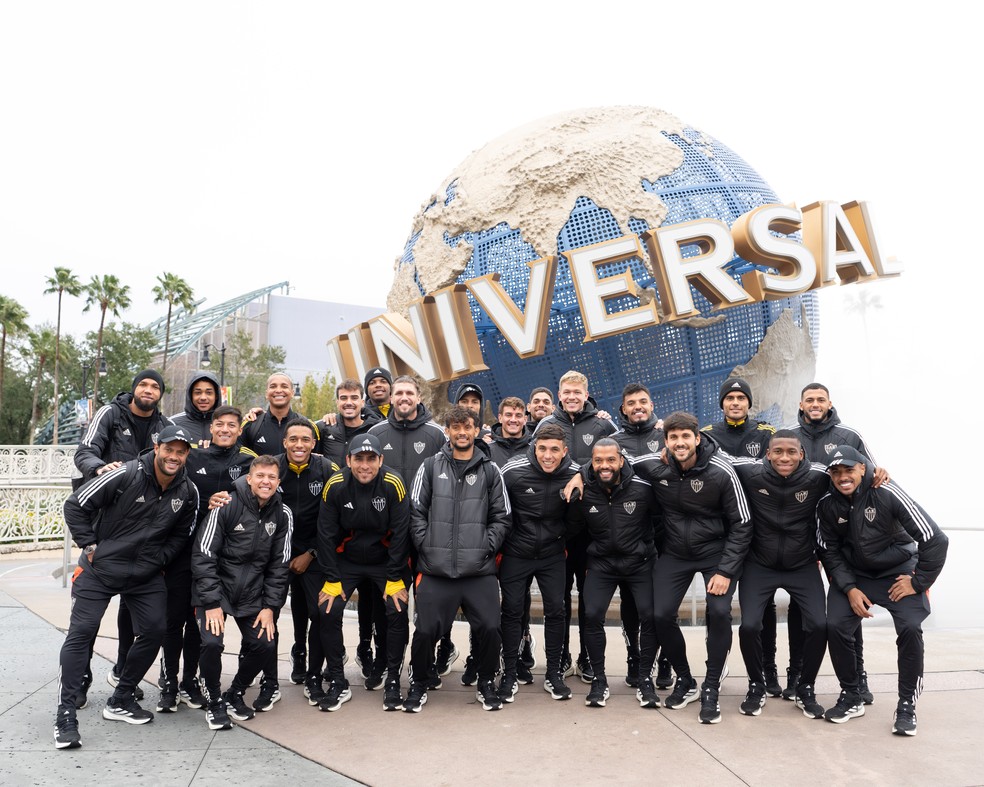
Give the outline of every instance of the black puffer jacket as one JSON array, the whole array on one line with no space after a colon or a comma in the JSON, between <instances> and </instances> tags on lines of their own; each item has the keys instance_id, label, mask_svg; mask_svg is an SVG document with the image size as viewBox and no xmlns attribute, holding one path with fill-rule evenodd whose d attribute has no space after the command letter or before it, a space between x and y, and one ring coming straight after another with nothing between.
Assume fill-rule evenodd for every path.
<instances>
[{"instance_id":1,"label":"black puffer jacket","mask_svg":"<svg viewBox=\"0 0 984 787\"><path fill-rule=\"evenodd\" d=\"M653 414L646 422L641 424L623 423L622 428L610 436L617 442L627 456L634 458L649 454L659 453L665 445L665 438L662 430L655 426L660 420Z\"/></svg>"},{"instance_id":2,"label":"black puffer jacket","mask_svg":"<svg viewBox=\"0 0 984 787\"><path fill-rule=\"evenodd\" d=\"M236 617L257 615L264 608L279 609L286 601L292 520L290 509L282 503L278 492L261 509L244 476L235 482L231 501L222 507L213 509L198 531L192 559L193 578L192 605L210 609L221 607L223 611Z\"/></svg>"},{"instance_id":3,"label":"black puffer jacket","mask_svg":"<svg viewBox=\"0 0 984 787\"><path fill-rule=\"evenodd\" d=\"M189 382L186 392L186 399L183 411L169 417L171 422L186 429L194 438L194 447L211 440L210 428L213 412L221 403L221 392L218 379L212 374L208 372L200 372ZM204 413L197 409L192 398L192 391L195 385L203 379L212 385L215 391L215 400L211 408Z\"/></svg>"},{"instance_id":4,"label":"black puffer jacket","mask_svg":"<svg viewBox=\"0 0 984 787\"><path fill-rule=\"evenodd\" d=\"M807 418L801 410L798 415L799 425L792 428L797 435L809 460L825 465L829 464L830 456L838 445L848 445L854 448L875 462L874 456L859 433L855 430L842 424L837 413L836 408L832 407L824 421L816 423Z\"/></svg>"},{"instance_id":5,"label":"black puffer jacket","mask_svg":"<svg viewBox=\"0 0 984 787\"><path fill-rule=\"evenodd\" d=\"M751 418L747 418L738 424L733 424L727 421L723 421L706 426L701 430L703 434L711 434L715 441L724 452L734 457L745 457L756 459L764 457L770 439L776 428L767 423L758 421Z\"/></svg>"},{"instance_id":6,"label":"black puffer jacket","mask_svg":"<svg viewBox=\"0 0 984 787\"><path fill-rule=\"evenodd\" d=\"M74 460L85 482L94 478L97 470L110 462L126 462L137 458L143 452L152 447L157 434L171 422L156 409L151 417L146 444L137 444L136 420L129 408L133 398L132 392L119 393L110 403L98 410L80 442Z\"/></svg>"},{"instance_id":7,"label":"black puffer jacket","mask_svg":"<svg viewBox=\"0 0 984 787\"><path fill-rule=\"evenodd\" d=\"M426 459L414 479L411 491L411 539L419 554L417 568L420 573L451 578L492 575L496 573L495 558L508 533L511 522L511 511L499 468L491 461L487 445L477 441L472 457L460 473L456 473L451 448L448 444L437 454Z\"/></svg>"},{"instance_id":8,"label":"black puffer jacket","mask_svg":"<svg viewBox=\"0 0 984 787\"><path fill-rule=\"evenodd\" d=\"M492 441L489 445L492 458L501 469L514 458L525 455L532 439L532 433L526 425L521 436L514 438L503 437L501 424L497 423L491 427Z\"/></svg>"},{"instance_id":9,"label":"black puffer jacket","mask_svg":"<svg viewBox=\"0 0 984 787\"><path fill-rule=\"evenodd\" d=\"M575 463L583 466L590 463L592 447L598 439L612 435L617 429L612 422L597 415L597 410L589 400L581 412L572 417L558 405L555 409L554 413L542 419L537 425L537 430L547 423L554 423L564 429L569 451Z\"/></svg>"},{"instance_id":10,"label":"black puffer jacket","mask_svg":"<svg viewBox=\"0 0 984 787\"><path fill-rule=\"evenodd\" d=\"M383 449L385 464L395 470L403 479L412 480L425 459L437 453L446 443L445 430L431 420L432 414L421 403L418 407L416 417L412 420L402 421L396 418L395 412L391 407L389 416L386 420L372 427L368 432L378 438Z\"/></svg>"}]
</instances>

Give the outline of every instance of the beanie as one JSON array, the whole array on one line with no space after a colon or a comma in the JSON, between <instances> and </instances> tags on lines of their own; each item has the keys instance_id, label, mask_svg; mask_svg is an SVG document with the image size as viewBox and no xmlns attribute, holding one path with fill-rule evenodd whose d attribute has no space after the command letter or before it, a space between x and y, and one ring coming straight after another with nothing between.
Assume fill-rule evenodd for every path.
<instances>
[{"instance_id":1,"label":"beanie","mask_svg":"<svg viewBox=\"0 0 984 787\"><path fill-rule=\"evenodd\" d=\"M752 394L750 386L747 381L741 378L735 377L727 380L723 383L719 391L719 407L723 407L723 402L726 395L732 392L739 392L744 393L748 400L750 408L752 405Z\"/></svg>"},{"instance_id":2,"label":"beanie","mask_svg":"<svg viewBox=\"0 0 984 787\"><path fill-rule=\"evenodd\" d=\"M153 369L145 369L137 374L133 379L131 390L131 393L135 391L138 384L143 380L149 378L154 380L159 385L162 396L165 391L165 384L163 378L160 373Z\"/></svg>"}]
</instances>

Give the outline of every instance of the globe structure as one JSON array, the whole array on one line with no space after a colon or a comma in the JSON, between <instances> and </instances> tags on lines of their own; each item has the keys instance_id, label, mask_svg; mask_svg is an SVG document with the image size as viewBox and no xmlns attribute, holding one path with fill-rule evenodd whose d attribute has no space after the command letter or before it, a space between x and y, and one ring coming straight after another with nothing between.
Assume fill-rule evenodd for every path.
<instances>
[{"instance_id":1,"label":"globe structure","mask_svg":"<svg viewBox=\"0 0 984 787\"><path fill-rule=\"evenodd\" d=\"M640 381L651 389L658 416L682 409L696 414L701 424L720 420L719 387L735 371L749 379L755 392L753 412L777 425L794 419L798 388L812 377L819 329L816 293L715 311L695 288L691 288L701 316L661 324L587 342L570 270L562 252L667 225L712 217L730 225L750 209L781 201L760 175L729 147L667 113L648 107L610 107L570 112L537 121L497 139L469 156L422 206L397 266L388 306L401 312L412 299L446 285L498 272L501 284L520 309L524 309L530 262L551 253L559 256L545 354L525 359L518 357L492 320L469 293L471 311L487 370L458 380L438 392L447 398L464 381L479 384L493 407L510 394L526 399L533 388L542 385L555 392L562 373L575 368L588 376L590 393L599 407L617 415L624 385ZM628 270L641 289L656 287L648 260L637 258L599 268L599 278ZM756 266L735 255L728 270L736 279ZM607 304L608 313L638 305L639 299L628 295ZM766 341L768 331L782 321L785 328ZM695 247L682 249L684 258L700 253Z\"/></svg>"}]
</instances>

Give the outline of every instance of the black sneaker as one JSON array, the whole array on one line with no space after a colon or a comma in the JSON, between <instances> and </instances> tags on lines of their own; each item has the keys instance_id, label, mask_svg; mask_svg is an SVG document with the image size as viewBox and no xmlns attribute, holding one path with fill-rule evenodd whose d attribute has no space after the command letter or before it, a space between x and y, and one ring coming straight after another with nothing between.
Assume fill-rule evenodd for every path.
<instances>
[{"instance_id":1,"label":"black sneaker","mask_svg":"<svg viewBox=\"0 0 984 787\"><path fill-rule=\"evenodd\" d=\"M404 712L413 713L419 713L427 701L427 691L426 684L420 683L412 682L407 695L402 704L402 708Z\"/></svg>"},{"instance_id":2,"label":"black sneaker","mask_svg":"<svg viewBox=\"0 0 984 787\"><path fill-rule=\"evenodd\" d=\"M829 721L835 723L843 723L848 721L853 718L865 715L864 706L860 697L856 694L842 690L834 707L825 711L824 718Z\"/></svg>"},{"instance_id":3,"label":"black sneaker","mask_svg":"<svg viewBox=\"0 0 984 787\"><path fill-rule=\"evenodd\" d=\"M261 684L260 690L253 704L253 710L261 712L265 712L270 710L276 702L280 701L282 697L278 683L265 679Z\"/></svg>"},{"instance_id":4,"label":"black sneaker","mask_svg":"<svg viewBox=\"0 0 984 787\"><path fill-rule=\"evenodd\" d=\"M501 709L502 705L502 700L498 693L493 679L479 681L476 692L476 698L482 705L483 710L490 711L495 711Z\"/></svg>"},{"instance_id":5,"label":"black sneaker","mask_svg":"<svg viewBox=\"0 0 984 787\"><path fill-rule=\"evenodd\" d=\"M178 701L183 703L194 709L202 709L207 703L201 691L199 680L196 677L178 684Z\"/></svg>"},{"instance_id":6,"label":"black sneaker","mask_svg":"<svg viewBox=\"0 0 984 787\"><path fill-rule=\"evenodd\" d=\"M176 712L178 703L176 690L165 689L161 693L156 708L157 712L166 713L172 713Z\"/></svg>"},{"instance_id":7,"label":"black sneaker","mask_svg":"<svg viewBox=\"0 0 984 787\"><path fill-rule=\"evenodd\" d=\"M819 719L824 717L824 708L817 702L813 686L809 684L798 685L795 702L796 706L801 709L807 718Z\"/></svg>"},{"instance_id":8,"label":"black sneaker","mask_svg":"<svg viewBox=\"0 0 984 787\"><path fill-rule=\"evenodd\" d=\"M430 675L424 683L428 691L435 690L439 690L443 687L443 682L441 677L435 673L435 674Z\"/></svg>"},{"instance_id":9,"label":"black sneaker","mask_svg":"<svg viewBox=\"0 0 984 787\"><path fill-rule=\"evenodd\" d=\"M91 671L87 670L83 676L80 691L76 699L76 710L80 710L85 709L88 705L88 693L93 681L93 677Z\"/></svg>"},{"instance_id":10,"label":"black sneaker","mask_svg":"<svg viewBox=\"0 0 984 787\"><path fill-rule=\"evenodd\" d=\"M787 668L787 675L786 686L783 690L781 695L784 700L791 701L795 701L797 697L797 689L800 678L800 673Z\"/></svg>"},{"instance_id":11,"label":"black sneaker","mask_svg":"<svg viewBox=\"0 0 984 787\"><path fill-rule=\"evenodd\" d=\"M339 679L332 682L321 701L319 705L321 711L330 712L337 711L343 704L351 699L352 695L348 681L344 679Z\"/></svg>"},{"instance_id":12,"label":"black sneaker","mask_svg":"<svg viewBox=\"0 0 984 787\"><path fill-rule=\"evenodd\" d=\"M386 672L386 664L376 663L373 666L369 675L365 677L364 684L365 689L371 691L376 690L382 687L384 682L384 676Z\"/></svg>"},{"instance_id":13,"label":"black sneaker","mask_svg":"<svg viewBox=\"0 0 984 787\"><path fill-rule=\"evenodd\" d=\"M872 693L869 688L867 675L865 671L861 671L859 675L858 692L864 705L869 705L873 704L874 698Z\"/></svg>"},{"instance_id":14,"label":"black sneaker","mask_svg":"<svg viewBox=\"0 0 984 787\"><path fill-rule=\"evenodd\" d=\"M626 675L624 679L624 683L631 688L638 688L640 684L639 673L639 656L629 655L626 661Z\"/></svg>"},{"instance_id":15,"label":"black sneaker","mask_svg":"<svg viewBox=\"0 0 984 787\"><path fill-rule=\"evenodd\" d=\"M529 685L534 682L534 677L530 667L523 663L521 659L518 659L516 665L516 678L520 684Z\"/></svg>"},{"instance_id":16,"label":"black sneaker","mask_svg":"<svg viewBox=\"0 0 984 787\"><path fill-rule=\"evenodd\" d=\"M564 677L570 677L574 672L574 667L572 657L570 651L564 651L561 662L561 670Z\"/></svg>"},{"instance_id":17,"label":"black sneaker","mask_svg":"<svg viewBox=\"0 0 984 787\"><path fill-rule=\"evenodd\" d=\"M363 642L358 645L356 651L355 660L356 664L360 667L363 678L367 678L371 675L374 664L371 642Z\"/></svg>"},{"instance_id":18,"label":"black sneaker","mask_svg":"<svg viewBox=\"0 0 984 787\"><path fill-rule=\"evenodd\" d=\"M577 661L576 670L582 682L590 684L594 682L595 674L590 662L587 656L582 654L578 657Z\"/></svg>"},{"instance_id":19,"label":"black sneaker","mask_svg":"<svg viewBox=\"0 0 984 787\"><path fill-rule=\"evenodd\" d=\"M589 707L605 707L607 700L610 696L610 690L605 676L597 676L592 682L591 688L585 699L585 705Z\"/></svg>"},{"instance_id":20,"label":"black sneaker","mask_svg":"<svg viewBox=\"0 0 984 787\"><path fill-rule=\"evenodd\" d=\"M402 709L403 705L403 700L399 678L391 680L387 680L384 688L383 707L384 711L397 711Z\"/></svg>"},{"instance_id":21,"label":"black sneaker","mask_svg":"<svg viewBox=\"0 0 984 787\"><path fill-rule=\"evenodd\" d=\"M776 697L781 697L783 689L779 682L777 669L773 666L765 670L765 691L769 696Z\"/></svg>"},{"instance_id":22,"label":"black sneaker","mask_svg":"<svg viewBox=\"0 0 984 787\"><path fill-rule=\"evenodd\" d=\"M701 693L701 706L699 717L700 723L705 724L715 724L721 721L721 714L717 689L705 686Z\"/></svg>"},{"instance_id":23,"label":"black sneaker","mask_svg":"<svg viewBox=\"0 0 984 787\"><path fill-rule=\"evenodd\" d=\"M530 671L536 667L535 649L536 641L531 632L527 630L522 638L519 656L519 662Z\"/></svg>"},{"instance_id":24,"label":"black sneaker","mask_svg":"<svg viewBox=\"0 0 984 787\"><path fill-rule=\"evenodd\" d=\"M636 696L642 708L651 708L655 709L659 708L661 704L654 684L652 678L647 677L639 680L637 689Z\"/></svg>"},{"instance_id":25,"label":"black sneaker","mask_svg":"<svg viewBox=\"0 0 984 787\"><path fill-rule=\"evenodd\" d=\"M457 660L460 654L457 648L451 640L442 639L437 648L435 665L437 674L440 678L446 675L450 672L452 664Z\"/></svg>"},{"instance_id":26,"label":"black sneaker","mask_svg":"<svg viewBox=\"0 0 984 787\"><path fill-rule=\"evenodd\" d=\"M65 710L59 712L56 716L54 728L54 738L56 749L68 749L79 748L81 745L81 738L77 718L71 711Z\"/></svg>"},{"instance_id":27,"label":"black sneaker","mask_svg":"<svg viewBox=\"0 0 984 787\"><path fill-rule=\"evenodd\" d=\"M917 734L917 725L914 702L907 700L900 700L895 711L892 732L897 735L914 736Z\"/></svg>"},{"instance_id":28,"label":"black sneaker","mask_svg":"<svg viewBox=\"0 0 984 787\"><path fill-rule=\"evenodd\" d=\"M234 719L238 721L246 721L254 718L255 714L254 709L248 706L244 700L242 693L229 689L221 695L227 707L229 715Z\"/></svg>"},{"instance_id":29,"label":"black sneaker","mask_svg":"<svg viewBox=\"0 0 984 787\"><path fill-rule=\"evenodd\" d=\"M466 658L465 667L460 679L461 684L465 686L472 686L478 681L478 671L476 662L471 654ZM455 649L455 653L457 656L457 652Z\"/></svg>"},{"instance_id":30,"label":"black sneaker","mask_svg":"<svg viewBox=\"0 0 984 787\"><path fill-rule=\"evenodd\" d=\"M110 671L107 674L107 683L111 686L115 688L117 687L121 676L115 672L115 667L111 667ZM134 697L138 702L143 700L145 696L143 689L137 684L133 689ZM91 677L90 679L90 686L91 684Z\"/></svg>"},{"instance_id":31,"label":"black sneaker","mask_svg":"<svg viewBox=\"0 0 984 787\"><path fill-rule=\"evenodd\" d=\"M571 698L572 694L571 690L565 682L563 673L559 672L549 673L545 676L543 684L544 690L548 692L553 700L567 700Z\"/></svg>"},{"instance_id":32,"label":"black sneaker","mask_svg":"<svg viewBox=\"0 0 984 787\"><path fill-rule=\"evenodd\" d=\"M320 674L309 674L306 679L305 683L305 687L303 692L308 701L308 705L316 707L319 706L321 700L325 695Z\"/></svg>"},{"instance_id":33,"label":"black sneaker","mask_svg":"<svg viewBox=\"0 0 984 787\"><path fill-rule=\"evenodd\" d=\"M685 678L678 676L676 682L673 692L663 701L663 706L668 709L675 709L682 708L699 698L699 692L696 680L692 678Z\"/></svg>"},{"instance_id":34,"label":"black sneaker","mask_svg":"<svg viewBox=\"0 0 984 787\"><path fill-rule=\"evenodd\" d=\"M306 651L303 645L296 644L291 647L290 655L291 671L290 678L290 682L295 685L300 685L305 683L307 676Z\"/></svg>"},{"instance_id":35,"label":"black sneaker","mask_svg":"<svg viewBox=\"0 0 984 787\"><path fill-rule=\"evenodd\" d=\"M102 714L105 719L121 721L136 725L152 722L154 717L152 712L145 710L139 705L134 696L119 698L114 695L108 699Z\"/></svg>"},{"instance_id":36,"label":"black sneaker","mask_svg":"<svg viewBox=\"0 0 984 787\"><path fill-rule=\"evenodd\" d=\"M657 672L655 680L655 684L657 688L662 689L670 688L673 684L673 675L671 665L668 659L660 658L657 663Z\"/></svg>"},{"instance_id":37,"label":"black sneaker","mask_svg":"<svg viewBox=\"0 0 984 787\"><path fill-rule=\"evenodd\" d=\"M207 725L210 730L228 730L232 728L232 723L224 702L220 701L208 705L206 709L206 719Z\"/></svg>"},{"instance_id":38,"label":"black sneaker","mask_svg":"<svg viewBox=\"0 0 984 787\"><path fill-rule=\"evenodd\" d=\"M767 688L759 683L750 682L744 701L740 705L740 711L743 715L752 716L759 716L766 701L766 696Z\"/></svg>"},{"instance_id":39,"label":"black sneaker","mask_svg":"<svg viewBox=\"0 0 984 787\"><path fill-rule=\"evenodd\" d=\"M500 700L504 703L512 703L519 689L519 685L516 674L504 674L501 679L497 692Z\"/></svg>"}]
</instances>

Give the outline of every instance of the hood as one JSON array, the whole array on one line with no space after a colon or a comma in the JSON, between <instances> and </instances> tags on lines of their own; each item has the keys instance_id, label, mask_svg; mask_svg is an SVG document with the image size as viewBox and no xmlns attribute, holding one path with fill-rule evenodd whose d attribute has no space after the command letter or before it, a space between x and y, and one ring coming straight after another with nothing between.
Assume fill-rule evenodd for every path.
<instances>
[{"instance_id":1,"label":"hood","mask_svg":"<svg viewBox=\"0 0 984 787\"><path fill-rule=\"evenodd\" d=\"M247 509L258 514L260 510L257 499L252 492L248 484L246 475L242 475L235 480L233 486L234 490L243 502ZM263 510L267 509L272 505L279 505L281 501L281 496L278 488Z\"/></svg>"},{"instance_id":2,"label":"hood","mask_svg":"<svg viewBox=\"0 0 984 787\"><path fill-rule=\"evenodd\" d=\"M640 424L636 424L630 423L620 407L618 416L622 431L626 433L635 435L648 432L654 429L659 420L654 412L647 421Z\"/></svg>"},{"instance_id":3,"label":"hood","mask_svg":"<svg viewBox=\"0 0 984 787\"><path fill-rule=\"evenodd\" d=\"M221 403L221 390L218 379L216 376L209 372L198 372L190 381L187 387L184 412L189 418L205 421L210 419L212 413ZM209 382L214 388L216 395L215 402L207 412L203 413L197 409L192 399L192 390L195 384L203 380Z\"/></svg>"},{"instance_id":4,"label":"hood","mask_svg":"<svg viewBox=\"0 0 984 787\"><path fill-rule=\"evenodd\" d=\"M831 408L824 420L817 423L813 422L807 418L802 410L798 410L798 421L804 432L812 437L822 434L841 423L835 407Z\"/></svg>"},{"instance_id":5,"label":"hood","mask_svg":"<svg viewBox=\"0 0 984 787\"><path fill-rule=\"evenodd\" d=\"M496 423L490 429L493 439L497 443L508 446L512 446L529 442L532 436L532 432L527 425L524 424L524 429L522 433L519 437L511 438L504 437L502 434L502 424Z\"/></svg>"},{"instance_id":6,"label":"hood","mask_svg":"<svg viewBox=\"0 0 984 787\"><path fill-rule=\"evenodd\" d=\"M488 445L480 438L474 443L475 449L471 458L466 465L466 470L470 469L483 462L487 461L491 461L491 453ZM453 455L450 443L446 442L440 452L448 461L453 461Z\"/></svg>"},{"instance_id":7,"label":"hood","mask_svg":"<svg viewBox=\"0 0 984 787\"><path fill-rule=\"evenodd\" d=\"M133 400L133 394L130 392L121 392L113 398L110 404L115 405L121 409L125 416L131 416L130 404ZM149 415L157 415L160 413L159 405Z\"/></svg>"},{"instance_id":8,"label":"hood","mask_svg":"<svg viewBox=\"0 0 984 787\"><path fill-rule=\"evenodd\" d=\"M427 422L432 420L432 414L422 403L417 406L417 415L413 420L403 421L397 419L394 409L391 407L389 415L387 419L390 424L396 428L406 430L414 430L423 427Z\"/></svg>"},{"instance_id":9,"label":"hood","mask_svg":"<svg viewBox=\"0 0 984 787\"><path fill-rule=\"evenodd\" d=\"M569 423L578 423L586 419L597 415L598 411L590 397L585 403L581 412L572 417L564 410L562 404L556 405L553 415L559 420Z\"/></svg>"}]
</instances>

